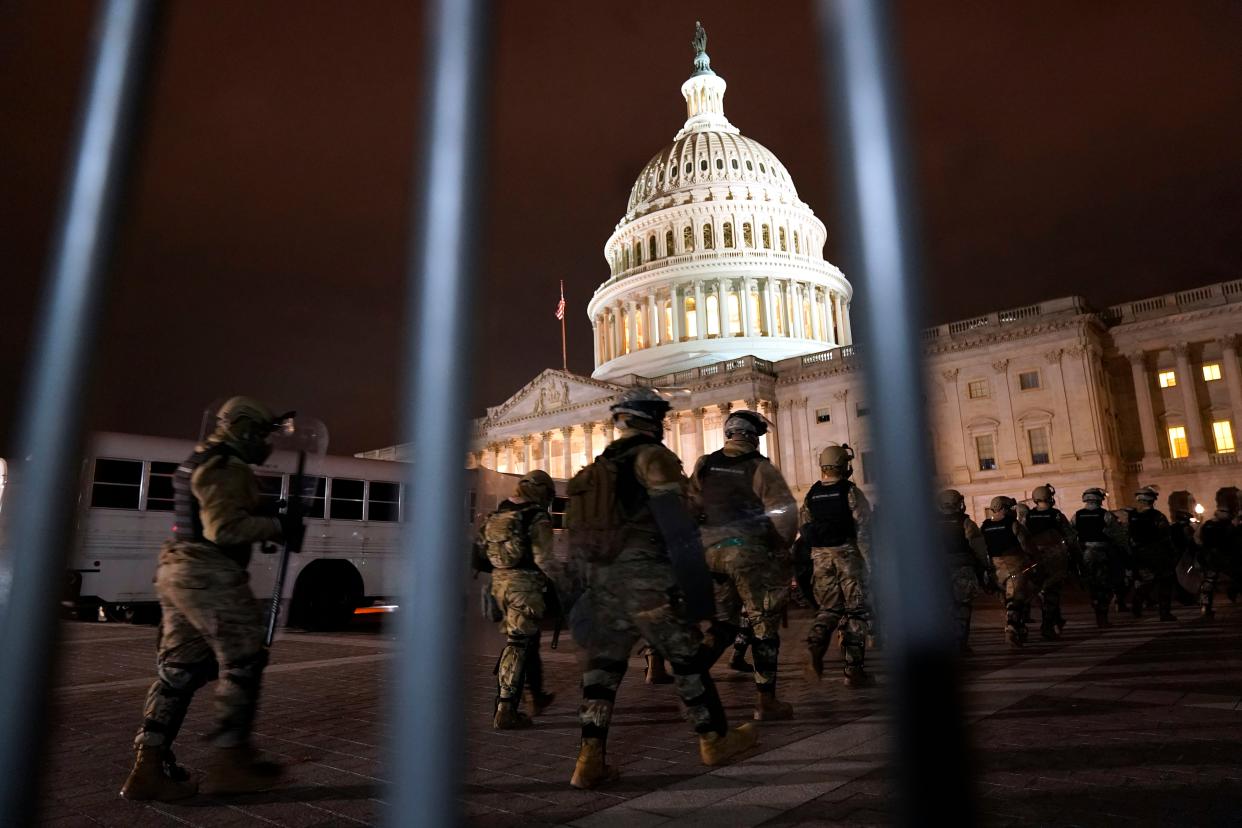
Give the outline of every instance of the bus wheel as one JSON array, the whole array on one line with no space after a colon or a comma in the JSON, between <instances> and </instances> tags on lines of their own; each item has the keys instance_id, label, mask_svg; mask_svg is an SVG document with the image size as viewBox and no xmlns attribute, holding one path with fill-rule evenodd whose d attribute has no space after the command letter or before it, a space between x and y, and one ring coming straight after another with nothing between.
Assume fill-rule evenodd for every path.
<instances>
[{"instance_id":1,"label":"bus wheel","mask_svg":"<svg viewBox=\"0 0 1242 828\"><path fill-rule=\"evenodd\" d=\"M290 623L309 630L322 631L342 629L352 618L355 608L361 604L363 589L362 579L356 569L348 561L332 560L317 560L308 565L298 576L291 602Z\"/></svg>"}]
</instances>

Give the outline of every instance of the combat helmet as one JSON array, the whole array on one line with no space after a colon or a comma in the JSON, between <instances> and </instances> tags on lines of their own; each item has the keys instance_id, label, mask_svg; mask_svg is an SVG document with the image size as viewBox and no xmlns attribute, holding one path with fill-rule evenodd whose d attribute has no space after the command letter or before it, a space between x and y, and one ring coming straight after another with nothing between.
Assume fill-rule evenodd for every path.
<instances>
[{"instance_id":1,"label":"combat helmet","mask_svg":"<svg viewBox=\"0 0 1242 828\"><path fill-rule=\"evenodd\" d=\"M630 422L638 419L640 428L644 423L647 430L658 429L671 406L657 391L644 386L638 386L625 390L609 408L614 420L620 419Z\"/></svg>"},{"instance_id":2,"label":"combat helmet","mask_svg":"<svg viewBox=\"0 0 1242 828\"><path fill-rule=\"evenodd\" d=\"M989 511L994 515L999 515L1012 508L1016 505L1016 501L1012 498L1002 495L992 498L989 505Z\"/></svg>"},{"instance_id":3,"label":"combat helmet","mask_svg":"<svg viewBox=\"0 0 1242 828\"><path fill-rule=\"evenodd\" d=\"M1242 490L1235 486L1229 486L1218 489L1215 496L1216 512L1231 517L1236 516L1242 508Z\"/></svg>"},{"instance_id":4,"label":"combat helmet","mask_svg":"<svg viewBox=\"0 0 1242 828\"><path fill-rule=\"evenodd\" d=\"M818 459L821 470L832 469L841 477L849 477L852 473L851 461L854 457L854 451L846 444L839 445L829 445L821 451Z\"/></svg>"},{"instance_id":5,"label":"combat helmet","mask_svg":"<svg viewBox=\"0 0 1242 828\"><path fill-rule=\"evenodd\" d=\"M1136 501L1144 502L1152 506L1158 499L1158 492L1153 486L1144 486L1136 492L1134 496Z\"/></svg>"},{"instance_id":6,"label":"combat helmet","mask_svg":"<svg viewBox=\"0 0 1242 828\"><path fill-rule=\"evenodd\" d=\"M236 396L227 400L216 412L216 428L209 440L223 442L233 446L245 462L255 464L264 462L271 452L269 436L295 415L292 411L275 416L267 406L252 397Z\"/></svg>"},{"instance_id":7,"label":"combat helmet","mask_svg":"<svg viewBox=\"0 0 1242 828\"><path fill-rule=\"evenodd\" d=\"M940 492L937 501L938 508L944 514L957 514L965 511L965 501L964 497L960 491L953 489L947 489Z\"/></svg>"},{"instance_id":8,"label":"combat helmet","mask_svg":"<svg viewBox=\"0 0 1242 828\"><path fill-rule=\"evenodd\" d=\"M1050 484L1045 484L1033 488L1031 496L1031 500L1036 503L1043 501L1047 502L1050 506L1055 504L1055 487Z\"/></svg>"},{"instance_id":9,"label":"combat helmet","mask_svg":"<svg viewBox=\"0 0 1242 828\"><path fill-rule=\"evenodd\" d=\"M730 414L724 423L723 430L726 440L734 434L741 434L754 442L769 431L769 421L759 413L749 410L740 410Z\"/></svg>"},{"instance_id":10,"label":"combat helmet","mask_svg":"<svg viewBox=\"0 0 1242 828\"><path fill-rule=\"evenodd\" d=\"M543 505L548 505L555 495L555 484L548 473L540 469L536 469L525 474L518 481L515 491L516 495L526 500Z\"/></svg>"},{"instance_id":11,"label":"combat helmet","mask_svg":"<svg viewBox=\"0 0 1242 828\"><path fill-rule=\"evenodd\" d=\"M1082 502L1087 503L1091 503L1102 504L1107 495L1104 489L1097 487L1093 487L1086 490L1082 493Z\"/></svg>"}]
</instances>

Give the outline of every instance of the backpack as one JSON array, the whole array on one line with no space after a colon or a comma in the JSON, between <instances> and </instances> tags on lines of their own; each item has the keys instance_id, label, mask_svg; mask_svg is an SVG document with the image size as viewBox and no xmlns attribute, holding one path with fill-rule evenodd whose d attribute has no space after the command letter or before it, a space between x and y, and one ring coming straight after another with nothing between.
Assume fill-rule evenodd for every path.
<instances>
[{"instance_id":1,"label":"backpack","mask_svg":"<svg viewBox=\"0 0 1242 828\"><path fill-rule=\"evenodd\" d=\"M654 438L636 438L630 438L621 451L606 450L591 463L577 473L567 484L567 505L563 524L568 533L571 555L580 560L590 563L610 563L623 549L624 529L629 517L622 504L620 476L628 472L635 450L645 444L659 444Z\"/></svg>"},{"instance_id":2,"label":"backpack","mask_svg":"<svg viewBox=\"0 0 1242 828\"><path fill-rule=\"evenodd\" d=\"M480 529L477 547L481 546L483 555L492 568L499 569L517 568L530 561L532 552L529 531L530 520L538 506L534 504L515 505L506 503L486 518Z\"/></svg>"}]
</instances>

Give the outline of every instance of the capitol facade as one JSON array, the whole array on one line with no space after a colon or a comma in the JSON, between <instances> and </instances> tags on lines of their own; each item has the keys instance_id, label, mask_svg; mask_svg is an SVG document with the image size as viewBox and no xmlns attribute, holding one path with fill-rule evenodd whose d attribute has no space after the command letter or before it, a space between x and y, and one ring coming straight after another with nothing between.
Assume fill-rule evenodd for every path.
<instances>
[{"instance_id":1,"label":"capitol facade","mask_svg":"<svg viewBox=\"0 0 1242 828\"><path fill-rule=\"evenodd\" d=\"M847 443L856 450L855 479L872 496L870 405L860 369L866 347L852 342L849 313L853 289L841 270L822 258L827 229L798 195L789 172L770 150L741 134L724 116L725 83L700 50L691 77L681 86L688 117L671 144L653 157L638 175L621 219L603 247L610 273L589 301L595 368L590 378L549 368L474 423L467 465L513 475L538 468L564 480L591 461L613 437L608 407L619 392L636 384L676 390L665 442L687 465L723 444L722 424L730 411L741 407L761 411L774 425L761 446L799 495L818 479L817 453L831 443ZM926 416L940 485L961 490L976 520L996 494L1026 500L1035 486L1052 483L1064 507L1075 507L1083 490L1097 485L1110 492L1110 509L1128 505L1140 484L1190 492L1209 505L1218 487L1242 484L1236 444L1242 419L1242 279L1099 309L1072 295L926 329L922 335L928 375ZM405 445L363 453L379 459L410 459Z\"/></svg>"}]
</instances>

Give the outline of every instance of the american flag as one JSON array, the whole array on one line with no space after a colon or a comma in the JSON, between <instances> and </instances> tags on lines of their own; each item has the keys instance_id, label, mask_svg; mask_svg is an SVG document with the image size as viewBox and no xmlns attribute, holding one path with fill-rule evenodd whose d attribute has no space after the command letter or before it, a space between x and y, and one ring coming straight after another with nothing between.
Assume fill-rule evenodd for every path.
<instances>
[{"instance_id":1,"label":"american flag","mask_svg":"<svg viewBox=\"0 0 1242 828\"><path fill-rule=\"evenodd\" d=\"M565 316L566 306L563 290L563 279L561 282L561 292L560 299L556 308L555 315L558 320L564 320Z\"/></svg>"}]
</instances>

